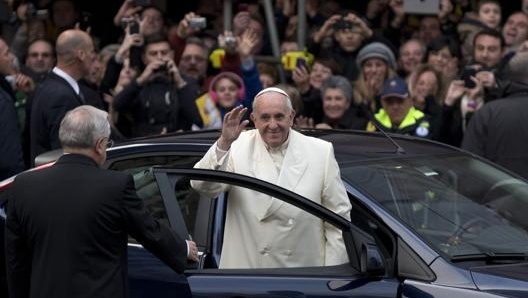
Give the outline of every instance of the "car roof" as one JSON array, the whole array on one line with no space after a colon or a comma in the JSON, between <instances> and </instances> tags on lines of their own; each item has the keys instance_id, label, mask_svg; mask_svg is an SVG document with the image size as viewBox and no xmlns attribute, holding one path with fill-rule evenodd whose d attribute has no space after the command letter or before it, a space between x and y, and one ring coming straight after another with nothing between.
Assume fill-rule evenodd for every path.
<instances>
[{"instance_id":1,"label":"car roof","mask_svg":"<svg viewBox=\"0 0 528 298\"><path fill-rule=\"evenodd\" d=\"M305 129L299 131L306 135L319 138L330 142L333 144L336 157L339 162L346 162L392 157L399 155L407 157L416 156L433 155L460 152L462 151L458 148L446 145L445 144L420 138L407 136L396 134L386 134L361 131L347 130ZM131 139L118 143L116 147L129 145L154 144L190 144L210 146L217 140L221 132L220 130L202 130L200 131L177 133L141 138Z\"/></svg>"},{"instance_id":2,"label":"car roof","mask_svg":"<svg viewBox=\"0 0 528 298\"><path fill-rule=\"evenodd\" d=\"M350 130L304 129L299 131L306 135L319 138L333 143L335 155L339 164L361 161L370 161L374 159L425 156L435 155L459 152L463 152L461 149L441 143L420 138L402 135ZM158 150L168 152L172 151L175 145L186 146L184 150L202 154L219 138L221 130L201 130L197 131L182 132L124 140L116 143L115 147L109 149L108 158L143 152L154 152ZM58 149L39 155L35 161L37 167L29 170L36 170L52 165L62 154L62 150ZM0 182L0 191L10 186L16 175Z\"/></svg>"}]
</instances>

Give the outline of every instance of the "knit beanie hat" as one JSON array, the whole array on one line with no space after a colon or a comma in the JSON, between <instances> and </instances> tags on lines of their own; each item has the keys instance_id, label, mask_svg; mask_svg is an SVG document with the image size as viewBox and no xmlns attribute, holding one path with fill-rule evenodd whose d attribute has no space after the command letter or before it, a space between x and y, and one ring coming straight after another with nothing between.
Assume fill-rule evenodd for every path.
<instances>
[{"instance_id":1,"label":"knit beanie hat","mask_svg":"<svg viewBox=\"0 0 528 298\"><path fill-rule=\"evenodd\" d=\"M389 47L384 44L380 42L372 42L363 47L359 52L356 59L357 68L361 68L363 64L367 59L372 58L379 58L385 61L392 69L396 69L396 60L394 55L392 51Z\"/></svg>"}]
</instances>

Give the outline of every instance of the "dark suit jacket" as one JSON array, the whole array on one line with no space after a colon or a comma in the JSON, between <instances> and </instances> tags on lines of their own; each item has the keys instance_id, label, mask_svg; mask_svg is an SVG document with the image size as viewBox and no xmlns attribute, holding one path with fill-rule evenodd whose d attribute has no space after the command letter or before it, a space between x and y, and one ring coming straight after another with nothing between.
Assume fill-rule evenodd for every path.
<instances>
[{"instance_id":1,"label":"dark suit jacket","mask_svg":"<svg viewBox=\"0 0 528 298\"><path fill-rule=\"evenodd\" d=\"M31 111L30 128L30 140L31 160L32 166L36 156L47 151L60 148L60 143L58 138L58 134L60 123L66 113L67 112L83 104L84 102L70 85L65 80L51 71L48 76L39 86L34 95Z\"/></svg>"},{"instance_id":2,"label":"dark suit jacket","mask_svg":"<svg viewBox=\"0 0 528 298\"><path fill-rule=\"evenodd\" d=\"M129 174L101 169L88 157L75 154L62 155L54 166L34 172L27 172L17 176L12 187L12 192L7 207L6 232L6 255L10 298L25 297L66 297L70 298L83 297L103 297L116 298L128 296L127 272L127 232L146 248L180 274L186 266L187 247L185 241L178 237L171 229L155 220L145 208L141 199L136 196L133 179Z\"/></svg>"},{"instance_id":3,"label":"dark suit jacket","mask_svg":"<svg viewBox=\"0 0 528 298\"><path fill-rule=\"evenodd\" d=\"M12 90L1 74L0 76L0 139L3 140L0 144L0 180L5 179L24 170L25 168L22 152L21 137L19 126L19 121L15 107L15 98Z\"/></svg>"}]
</instances>

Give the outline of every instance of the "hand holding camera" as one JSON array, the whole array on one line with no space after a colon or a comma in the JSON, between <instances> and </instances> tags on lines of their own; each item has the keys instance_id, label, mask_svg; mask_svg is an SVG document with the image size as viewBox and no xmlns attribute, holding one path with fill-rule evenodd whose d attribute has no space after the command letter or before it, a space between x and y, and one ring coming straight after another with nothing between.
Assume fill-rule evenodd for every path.
<instances>
[{"instance_id":1,"label":"hand holding camera","mask_svg":"<svg viewBox=\"0 0 528 298\"><path fill-rule=\"evenodd\" d=\"M120 26L119 25L123 26L123 24L122 20L124 19L131 18L135 15L139 13L143 8L142 6L138 6L135 0L125 0L114 17L113 21L116 26Z\"/></svg>"},{"instance_id":2,"label":"hand holding camera","mask_svg":"<svg viewBox=\"0 0 528 298\"><path fill-rule=\"evenodd\" d=\"M137 69L141 69L143 66L141 55L141 47L144 41L143 37L140 33L140 29L139 22L133 17L121 19L120 23L126 33L123 41L121 44L120 48L116 54L116 58L123 61L127 51L129 52L130 66Z\"/></svg>"},{"instance_id":3,"label":"hand holding camera","mask_svg":"<svg viewBox=\"0 0 528 298\"><path fill-rule=\"evenodd\" d=\"M470 66L465 66L462 72L461 77L461 78L464 82L465 87L469 89L472 89L476 87L476 84L474 80L478 70L476 65L472 65Z\"/></svg>"},{"instance_id":4,"label":"hand holding camera","mask_svg":"<svg viewBox=\"0 0 528 298\"><path fill-rule=\"evenodd\" d=\"M207 27L207 22L205 17L194 17L189 20L189 27L197 31L204 29Z\"/></svg>"},{"instance_id":5,"label":"hand holding camera","mask_svg":"<svg viewBox=\"0 0 528 298\"><path fill-rule=\"evenodd\" d=\"M221 48L225 50L225 52L233 54L236 53L238 44L237 40L238 39L234 36L232 31L227 31L227 30L222 34L218 35L218 42L219 48Z\"/></svg>"},{"instance_id":6,"label":"hand holding camera","mask_svg":"<svg viewBox=\"0 0 528 298\"><path fill-rule=\"evenodd\" d=\"M365 20L353 13L348 13L347 15L343 16L343 20L352 24L352 27L356 27L360 29L362 34L365 38L369 38L373 36L373 32L369 25Z\"/></svg>"},{"instance_id":7,"label":"hand holding camera","mask_svg":"<svg viewBox=\"0 0 528 298\"><path fill-rule=\"evenodd\" d=\"M488 88L493 88L497 87L497 84L494 73L493 71L485 70L481 70L476 74L476 78L480 81L483 87Z\"/></svg>"},{"instance_id":8,"label":"hand holding camera","mask_svg":"<svg viewBox=\"0 0 528 298\"><path fill-rule=\"evenodd\" d=\"M152 80L155 78L162 76L167 76L168 74L166 61L162 60L154 60L147 64L145 68L142 73L138 76L136 80L139 86L141 86L147 82Z\"/></svg>"},{"instance_id":9,"label":"hand holding camera","mask_svg":"<svg viewBox=\"0 0 528 298\"><path fill-rule=\"evenodd\" d=\"M176 29L176 33L178 37L184 39L199 31L207 27L207 22L205 17L201 17L193 12L188 12L184 17L178 24Z\"/></svg>"},{"instance_id":10,"label":"hand holding camera","mask_svg":"<svg viewBox=\"0 0 528 298\"><path fill-rule=\"evenodd\" d=\"M341 19L341 15L335 14L328 18L319 29L314 34L312 38L313 42L317 44L321 43L324 38L332 35L335 29L335 23Z\"/></svg>"},{"instance_id":11,"label":"hand holding camera","mask_svg":"<svg viewBox=\"0 0 528 298\"><path fill-rule=\"evenodd\" d=\"M22 3L17 7L16 11L16 15L19 20L23 22L31 22L34 18L38 19L45 20L48 18L48 10L46 9L36 9L35 5L33 3L29 2L27 3Z\"/></svg>"},{"instance_id":12,"label":"hand holding camera","mask_svg":"<svg viewBox=\"0 0 528 298\"><path fill-rule=\"evenodd\" d=\"M490 88L495 87L496 84L494 72L481 65L477 64L478 65L473 65L465 66L460 77L464 80L466 88L471 89L476 88L478 84L482 85L483 87Z\"/></svg>"},{"instance_id":13,"label":"hand holding camera","mask_svg":"<svg viewBox=\"0 0 528 298\"><path fill-rule=\"evenodd\" d=\"M306 66L306 59L302 57L296 57L295 60L295 68L291 69L292 74L292 78L296 86L299 90L299 91L303 93L307 92L310 88L310 71Z\"/></svg>"},{"instance_id":14,"label":"hand holding camera","mask_svg":"<svg viewBox=\"0 0 528 298\"><path fill-rule=\"evenodd\" d=\"M163 78L173 80L176 84L179 89L186 84L181 75L176 65L172 59L168 60L156 60L149 63L145 68L143 72L137 80L138 84L141 85L148 81L158 78Z\"/></svg>"},{"instance_id":15,"label":"hand holding camera","mask_svg":"<svg viewBox=\"0 0 528 298\"><path fill-rule=\"evenodd\" d=\"M466 90L465 85L463 80L452 80L450 84L446 93L446 95L444 99L444 105L450 107L454 106L457 101L466 93Z\"/></svg>"},{"instance_id":16,"label":"hand holding camera","mask_svg":"<svg viewBox=\"0 0 528 298\"><path fill-rule=\"evenodd\" d=\"M167 65L167 62L165 62L161 64L155 69L154 70L154 74L168 75L169 73L169 69Z\"/></svg>"},{"instance_id":17,"label":"hand holding camera","mask_svg":"<svg viewBox=\"0 0 528 298\"><path fill-rule=\"evenodd\" d=\"M165 65L166 67L168 76L176 83L177 88L181 88L186 85L186 82L181 75L181 74L175 62L171 59L167 60Z\"/></svg>"},{"instance_id":18,"label":"hand holding camera","mask_svg":"<svg viewBox=\"0 0 528 298\"><path fill-rule=\"evenodd\" d=\"M136 19L132 18L127 23L128 33L131 34L136 34L140 33L140 27L139 23Z\"/></svg>"}]
</instances>

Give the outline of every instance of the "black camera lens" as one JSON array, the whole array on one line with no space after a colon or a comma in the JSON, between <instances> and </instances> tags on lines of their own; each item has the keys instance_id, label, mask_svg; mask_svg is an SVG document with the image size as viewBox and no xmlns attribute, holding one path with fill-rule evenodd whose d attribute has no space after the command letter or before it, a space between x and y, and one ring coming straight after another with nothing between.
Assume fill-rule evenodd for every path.
<instances>
[{"instance_id":1,"label":"black camera lens","mask_svg":"<svg viewBox=\"0 0 528 298\"><path fill-rule=\"evenodd\" d=\"M154 71L157 73L166 73L168 72L168 68L166 64L164 64L160 66Z\"/></svg>"},{"instance_id":2,"label":"black camera lens","mask_svg":"<svg viewBox=\"0 0 528 298\"><path fill-rule=\"evenodd\" d=\"M345 20L340 19L342 20L338 20L335 24L334 22L334 26L333 26L335 30L339 30L352 29L353 25L353 23Z\"/></svg>"}]
</instances>

